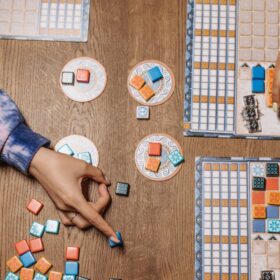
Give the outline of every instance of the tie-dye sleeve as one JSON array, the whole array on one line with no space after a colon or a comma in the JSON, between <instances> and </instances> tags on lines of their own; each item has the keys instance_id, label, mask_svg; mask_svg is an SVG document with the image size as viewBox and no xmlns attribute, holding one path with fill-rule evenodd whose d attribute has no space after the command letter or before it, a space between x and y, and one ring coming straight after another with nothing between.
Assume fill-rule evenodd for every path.
<instances>
[{"instance_id":1,"label":"tie-dye sleeve","mask_svg":"<svg viewBox=\"0 0 280 280\"><path fill-rule=\"evenodd\" d=\"M32 160L37 151L43 146L48 147L50 143L50 141L42 136L32 131L25 123L24 119L15 103L11 100L9 96L0 89L0 159L6 163L15 167L22 172L28 174L29 167Z\"/></svg>"}]
</instances>

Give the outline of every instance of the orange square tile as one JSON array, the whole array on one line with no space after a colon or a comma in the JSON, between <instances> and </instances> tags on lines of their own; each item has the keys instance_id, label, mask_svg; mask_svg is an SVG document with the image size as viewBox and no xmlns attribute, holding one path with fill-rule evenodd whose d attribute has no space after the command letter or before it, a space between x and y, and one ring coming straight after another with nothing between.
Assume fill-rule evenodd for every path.
<instances>
[{"instance_id":1,"label":"orange square tile","mask_svg":"<svg viewBox=\"0 0 280 280\"><path fill-rule=\"evenodd\" d=\"M36 264L35 267L37 270L44 274L46 274L48 270L52 267L52 264L45 258L43 257L39 259Z\"/></svg>"},{"instance_id":2,"label":"orange square tile","mask_svg":"<svg viewBox=\"0 0 280 280\"><path fill-rule=\"evenodd\" d=\"M265 192L263 191L253 191L252 194L252 202L253 206L255 204L265 204Z\"/></svg>"},{"instance_id":3,"label":"orange square tile","mask_svg":"<svg viewBox=\"0 0 280 280\"><path fill-rule=\"evenodd\" d=\"M267 204L272 205L278 205L279 207L280 203L280 192L276 192L270 191L271 192L267 192Z\"/></svg>"},{"instance_id":4,"label":"orange square tile","mask_svg":"<svg viewBox=\"0 0 280 280\"><path fill-rule=\"evenodd\" d=\"M256 219L265 219L266 217L266 207L263 205L253 205L253 218Z\"/></svg>"},{"instance_id":5,"label":"orange square tile","mask_svg":"<svg viewBox=\"0 0 280 280\"><path fill-rule=\"evenodd\" d=\"M139 91L143 98L147 101L151 99L155 94L152 88L147 85L146 85L142 87Z\"/></svg>"},{"instance_id":6,"label":"orange square tile","mask_svg":"<svg viewBox=\"0 0 280 280\"><path fill-rule=\"evenodd\" d=\"M67 247L66 250L66 258L67 260L71 260L75 261L79 260L79 251L80 251L79 247Z\"/></svg>"},{"instance_id":7,"label":"orange square tile","mask_svg":"<svg viewBox=\"0 0 280 280\"><path fill-rule=\"evenodd\" d=\"M153 158L149 157L147 160L145 168L148 170L152 171L153 172L158 172L159 167L161 162L159 159L155 158Z\"/></svg>"},{"instance_id":8,"label":"orange square tile","mask_svg":"<svg viewBox=\"0 0 280 280\"><path fill-rule=\"evenodd\" d=\"M7 267L11 270L10 271L14 273L18 271L23 265L17 256L15 256L13 257L6 262Z\"/></svg>"},{"instance_id":9,"label":"orange square tile","mask_svg":"<svg viewBox=\"0 0 280 280\"><path fill-rule=\"evenodd\" d=\"M267 177L266 180L266 190L279 190L279 178L277 177Z\"/></svg>"},{"instance_id":10,"label":"orange square tile","mask_svg":"<svg viewBox=\"0 0 280 280\"><path fill-rule=\"evenodd\" d=\"M43 207L44 205L40 202L35 199L32 199L29 203L26 208L31 212L36 215L39 214L39 213Z\"/></svg>"},{"instance_id":11,"label":"orange square tile","mask_svg":"<svg viewBox=\"0 0 280 280\"><path fill-rule=\"evenodd\" d=\"M29 251L30 249L26 240L22 240L16 243L15 244L15 248L19 255L21 255Z\"/></svg>"},{"instance_id":12,"label":"orange square tile","mask_svg":"<svg viewBox=\"0 0 280 280\"><path fill-rule=\"evenodd\" d=\"M34 270L29 268L22 268L20 271L20 280L32 280L34 275Z\"/></svg>"},{"instance_id":13,"label":"orange square tile","mask_svg":"<svg viewBox=\"0 0 280 280\"><path fill-rule=\"evenodd\" d=\"M85 83L89 83L90 77L90 71L86 69L77 69L76 79L78 82Z\"/></svg>"},{"instance_id":14,"label":"orange square tile","mask_svg":"<svg viewBox=\"0 0 280 280\"><path fill-rule=\"evenodd\" d=\"M139 90L144 86L145 82L145 81L141 76L137 75L133 77L130 81L130 85L134 87L135 89Z\"/></svg>"},{"instance_id":15,"label":"orange square tile","mask_svg":"<svg viewBox=\"0 0 280 280\"><path fill-rule=\"evenodd\" d=\"M29 240L29 244L31 252L34 253L39 252L44 250L44 246L43 243L42 238L36 238Z\"/></svg>"},{"instance_id":16,"label":"orange square tile","mask_svg":"<svg viewBox=\"0 0 280 280\"><path fill-rule=\"evenodd\" d=\"M160 143L149 143L149 145L148 152L149 156L160 156L161 154L162 148L162 144Z\"/></svg>"},{"instance_id":17,"label":"orange square tile","mask_svg":"<svg viewBox=\"0 0 280 280\"><path fill-rule=\"evenodd\" d=\"M53 271L50 271L49 276L49 280L61 280L62 278L62 273Z\"/></svg>"}]
</instances>

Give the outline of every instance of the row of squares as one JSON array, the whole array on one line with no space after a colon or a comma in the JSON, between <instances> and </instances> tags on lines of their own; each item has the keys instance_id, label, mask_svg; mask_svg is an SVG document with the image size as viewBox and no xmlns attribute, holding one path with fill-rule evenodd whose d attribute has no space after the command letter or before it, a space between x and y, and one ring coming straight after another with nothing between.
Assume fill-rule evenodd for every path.
<instances>
[{"instance_id":1,"label":"row of squares","mask_svg":"<svg viewBox=\"0 0 280 280\"><path fill-rule=\"evenodd\" d=\"M89 152L75 153L73 149L71 149L71 147L67 144L65 144L59 148L58 151L59 152L70 156L74 156L76 158L84 161L88 163L88 164L92 164L92 160L91 155Z\"/></svg>"},{"instance_id":2,"label":"row of squares","mask_svg":"<svg viewBox=\"0 0 280 280\"><path fill-rule=\"evenodd\" d=\"M225 126L221 125L218 126L212 125L207 126L207 124L192 123L191 125L191 129L195 130L212 131L216 131L222 133L222 132L226 133L228 132L232 132L234 131L234 127L233 125L229 125Z\"/></svg>"},{"instance_id":3,"label":"row of squares","mask_svg":"<svg viewBox=\"0 0 280 280\"><path fill-rule=\"evenodd\" d=\"M280 192L278 191L267 191L269 192L261 191L252 191L252 204L255 205L259 204L264 205L264 204L275 205L280 206Z\"/></svg>"},{"instance_id":4,"label":"row of squares","mask_svg":"<svg viewBox=\"0 0 280 280\"><path fill-rule=\"evenodd\" d=\"M72 87L75 83L75 80L80 83L89 83L90 81L90 71L87 69L77 69L76 74L76 76L74 72L68 72L66 71L62 72L61 81L62 84L65 85L72 85Z\"/></svg>"},{"instance_id":5,"label":"row of squares","mask_svg":"<svg viewBox=\"0 0 280 280\"><path fill-rule=\"evenodd\" d=\"M254 234L255 233L267 233L265 232L271 233L275 233L279 234L280 232L280 220L276 219L254 219L252 222L252 226Z\"/></svg>"},{"instance_id":6,"label":"row of squares","mask_svg":"<svg viewBox=\"0 0 280 280\"><path fill-rule=\"evenodd\" d=\"M267 1L263 0L247 0L245 1L239 1L239 7L241 11L249 11L253 10L258 11L262 11L266 9L266 10L270 11L274 11L278 10L278 0L271 0Z\"/></svg>"},{"instance_id":7,"label":"row of squares","mask_svg":"<svg viewBox=\"0 0 280 280\"><path fill-rule=\"evenodd\" d=\"M89 279L84 277L71 275L62 275L61 273L53 271L50 272L49 277L40 273L35 273L33 269L29 269L23 268L21 271L20 278L15 274L10 272L6 275L5 280L18 280L22 279L27 280L89 280ZM112 280L120 280L122 279L113 278L109 278ZM33 277L34 273L35 275L33 279Z\"/></svg>"},{"instance_id":8,"label":"row of squares","mask_svg":"<svg viewBox=\"0 0 280 280\"><path fill-rule=\"evenodd\" d=\"M248 11L243 11L239 13L239 22L242 23L257 23L278 24L279 22L279 15L276 11L268 12L267 10L265 14L263 11L254 12Z\"/></svg>"},{"instance_id":9,"label":"row of squares","mask_svg":"<svg viewBox=\"0 0 280 280\"><path fill-rule=\"evenodd\" d=\"M213 178L213 179L211 182L211 184L220 184L220 182L223 184L225 184L229 182L225 180L226 178L230 177L230 179L237 179L235 178L242 179L246 179L247 177L247 173L244 171L240 171L241 169L241 167L229 165L222 166L220 165L216 167L215 166L215 170L209 171L204 170L203 174L206 179ZM224 178L224 181L219 181L220 176L222 178ZM244 182L245 184L245 181L241 181ZM236 181L235 185L237 183ZM239 180L238 183L240 182Z\"/></svg>"},{"instance_id":10,"label":"row of squares","mask_svg":"<svg viewBox=\"0 0 280 280\"><path fill-rule=\"evenodd\" d=\"M273 177L266 177L268 178L260 177L253 177L253 184L252 189L255 190L279 190L279 178Z\"/></svg>"},{"instance_id":11,"label":"row of squares","mask_svg":"<svg viewBox=\"0 0 280 280\"><path fill-rule=\"evenodd\" d=\"M271 206L259 205L253 205L253 211L252 215L254 219L259 219L274 218L278 219L279 217L279 207L277 206L269 205Z\"/></svg>"},{"instance_id":12,"label":"row of squares","mask_svg":"<svg viewBox=\"0 0 280 280\"><path fill-rule=\"evenodd\" d=\"M240 36L239 40L239 44L240 48L249 48L264 49L265 47L269 49L277 49L279 46L279 38L277 37L271 37L255 36L252 37L248 36Z\"/></svg>"}]
</instances>

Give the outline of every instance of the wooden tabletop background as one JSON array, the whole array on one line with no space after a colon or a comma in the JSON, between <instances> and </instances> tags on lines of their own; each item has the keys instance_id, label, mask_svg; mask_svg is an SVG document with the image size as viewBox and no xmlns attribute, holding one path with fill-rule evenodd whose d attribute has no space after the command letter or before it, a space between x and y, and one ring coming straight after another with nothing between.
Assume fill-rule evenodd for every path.
<instances>
[{"instance_id":1,"label":"wooden tabletop background","mask_svg":"<svg viewBox=\"0 0 280 280\"><path fill-rule=\"evenodd\" d=\"M45 251L35 256L45 255L54 265L54 269L63 271L65 248L68 244L81 246L80 267L80 274L95 280L104 280L110 277L118 277L124 280L183 280L194 279L194 162L196 156L280 156L277 141L268 141L191 138L183 137L183 93L185 54L185 26L186 4L184 0L94 0L91 7L89 37L88 43L0 40L0 87L6 90L19 106L31 127L36 131L48 137L55 143L63 137L72 134L80 134L89 138L97 145L100 155L100 166L113 182L110 192L112 196L112 203L105 217L113 227L121 231L125 241L125 250L110 249L106 239L94 229L83 232L75 228L66 228L62 226L59 236L44 234ZM28 231L33 220L43 223L47 219L58 219L55 208L42 187L34 180L23 175L9 167L0 166L0 238L1 280L7 271L5 264L6 260L15 254L13 243L25 238L29 238ZM126 82L129 71L135 64L146 59L155 59L166 63L174 72L176 79L176 89L171 99L164 104L151 109L151 119L147 121L137 121L135 117L136 102L128 93ZM186 161L179 173L176 177L166 182L152 182L141 175L137 170L134 163L134 154L137 143L146 135L155 132L164 132L176 138L183 147ZM60 72L65 63L78 56L90 56L101 62L107 70L108 80L106 89L99 99L83 104L71 101L62 94L59 84ZM33 197L43 201L45 206L38 217L34 216L25 209L27 202ZM118 197L114 195L116 181L128 181L131 185L131 192L128 198ZM93 185L92 193L97 194Z\"/></svg>"}]
</instances>

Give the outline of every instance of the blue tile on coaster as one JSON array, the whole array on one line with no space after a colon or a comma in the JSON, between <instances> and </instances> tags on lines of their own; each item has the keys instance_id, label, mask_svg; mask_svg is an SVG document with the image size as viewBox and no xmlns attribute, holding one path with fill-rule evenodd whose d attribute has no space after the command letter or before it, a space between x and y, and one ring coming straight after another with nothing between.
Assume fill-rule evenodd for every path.
<instances>
[{"instance_id":1,"label":"blue tile on coaster","mask_svg":"<svg viewBox=\"0 0 280 280\"><path fill-rule=\"evenodd\" d=\"M40 273L36 273L34 278L32 279L35 280L47 280L48 278L48 277Z\"/></svg>"},{"instance_id":2,"label":"blue tile on coaster","mask_svg":"<svg viewBox=\"0 0 280 280\"><path fill-rule=\"evenodd\" d=\"M280 220L273 219L269 219L268 221L267 219L267 231L270 233L280 233Z\"/></svg>"},{"instance_id":3,"label":"blue tile on coaster","mask_svg":"<svg viewBox=\"0 0 280 280\"><path fill-rule=\"evenodd\" d=\"M5 280L19 280L19 277L15 274L11 272L10 272L6 275Z\"/></svg>"},{"instance_id":4,"label":"blue tile on coaster","mask_svg":"<svg viewBox=\"0 0 280 280\"><path fill-rule=\"evenodd\" d=\"M253 221L253 232L256 233L265 233L266 231L265 219L256 219L254 220Z\"/></svg>"},{"instance_id":5,"label":"blue tile on coaster","mask_svg":"<svg viewBox=\"0 0 280 280\"><path fill-rule=\"evenodd\" d=\"M176 150L172 152L169 155L169 159L171 162L175 167L182 163L183 161L184 163L184 158L180 152L179 150Z\"/></svg>"},{"instance_id":6,"label":"blue tile on coaster","mask_svg":"<svg viewBox=\"0 0 280 280\"><path fill-rule=\"evenodd\" d=\"M45 228L45 231L48 233L57 234L59 233L60 223L59 221L53 220L47 220Z\"/></svg>"},{"instance_id":7,"label":"blue tile on coaster","mask_svg":"<svg viewBox=\"0 0 280 280\"><path fill-rule=\"evenodd\" d=\"M44 229L45 229L44 225L40 224L36 222L33 222L31 226L30 231L29 231L31 235L38 237L42 237L44 233Z\"/></svg>"},{"instance_id":8,"label":"blue tile on coaster","mask_svg":"<svg viewBox=\"0 0 280 280\"><path fill-rule=\"evenodd\" d=\"M111 248L118 247L122 247L123 245L123 240L120 232L117 231L116 234L118 238L120 241L119 243L116 243L110 239L109 240L109 244Z\"/></svg>"},{"instance_id":9,"label":"blue tile on coaster","mask_svg":"<svg viewBox=\"0 0 280 280\"><path fill-rule=\"evenodd\" d=\"M153 83L163 78L163 76L158 66L154 67L149 70L148 71L149 78L150 78Z\"/></svg>"},{"instance_id":10,"label":"blue tile on coaster","mask_svg":"<svg viewBox=\"0 0 280 280\"><path fill-rule=\"evenodd\" d=\"M58 152L71 156L75 155L74 154L73 150L72 150L68 144L66 144L64 145L57 150Z\"/></svg>"},{"instance_id":11,"label":"blue tile on coaster","mask_svg":"<svg viewBox=\"0 0 280 280\"><path fill-rule=\"evenodd\" d=\"M265 80L265 68L260 65L255 65L257 66L252 67L252 79L256 79Z\"/></svg>"},{"instance_id":12,"label":"blue tile on coaster","mask_svg":"<svg viewBox=\"0 0 280 280\"><path fill-rule=\"evenodd\" d=\"M66 280L76 280L76 276L72 275L63 275L63 278L61 279Z\"/></svg>"},{"instance_id":13,"label":"blue tile on coaster","mask_svg":"<svg viewBox=\"0 0 280 280\"><path fill-rule=\"evenodd\" d=\"M79 263L77 262L71 261L67 261L65 264L65 274L68 275L78 275L79 273Z\"/></svg>"},{"instance_id":14,"label":"blue tile on coaster","mask_svg":"<svg viewBox=\"0 0 280 280\"><path fill-rule=\"evenodd\" d=\"M267 218L278 219L279 217L279 207L277 206L270 205L266 207L267 213Z\"/></svg>"},{"instance_id":15,"label":"blue tile on coaster","mask_svg":"<svg viewBox=\"0 0 280 280\"><path fill-rule=\"evenodd\" d=\"M255 93L264 93L265 91L265 85L264 80L252 80L252 92Z\"/></svg>"},{"instance_id":16,"label":"blue tile on coaster","mask_svg":"<svg viewBox=\"0 0 280 280\"><path fill-rule=\"evenodd\" d=\"M91 154L88 152L82 152L84 153L79 153L77 154L77 158L86 162L89 164L92 164Z\"/></svg>"},{"instance_id":17,"label":"blue tile on coaster","mask_svg":"<svg viewBox=\"0 0 280 280\"><path fill-rule=\"evenodd\" d=\"M19 255L20 260L25 268L27 268L31 266L36 263L36 260L33 255L29 250L28 252L27 252L24 254L20 256Z\"/></svg>"}]
</instances>

